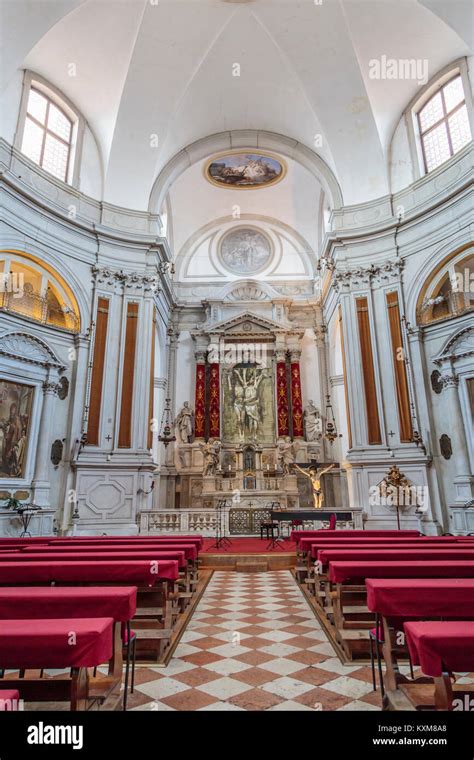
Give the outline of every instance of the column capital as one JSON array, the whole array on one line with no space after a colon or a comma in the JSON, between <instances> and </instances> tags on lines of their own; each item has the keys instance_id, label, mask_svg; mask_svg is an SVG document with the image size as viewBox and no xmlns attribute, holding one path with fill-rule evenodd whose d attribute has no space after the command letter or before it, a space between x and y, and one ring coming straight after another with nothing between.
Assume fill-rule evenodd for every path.
<instances>
[{"instance_id":1,"label":"column capital","mask_svg":"<svg viewBox=\"0 0 474 760\"><path fill-rule=\"evenodd\" d=\"M453 372L451 373L447 372L447 373L441 375L440 381L443 385L443 390L447 388L456 388L459 383L459 379L457 375Z\"/></svg>"},{"instance_id":2,"label":"column capital","mask_svg":"<svg viewBox=\"0 0 474 760\"><path fill-rule=\"evenodd\" d=\"M292 364L299 363L301 356L301 349L299 348L290 348L290 361Z\"/></svg>"},{"instance_id":3,"label":"column capital","mask_svg":"<svg viewBox=\"0 0 474 760\"><path fill-rule=\"evenodd\" d=\"M287 352L285 347L276 347L275 350L275 358L277 363L281 363L286 361L286 354Z\"/></svg>"},{"instance_id":4,"label":"column capital","mask_svg":"<svg viewBox=\"0 0 474 760\"><path fill-rule=\"evenodd\" d=\"M207 349L200 349L195 351L194 356L195 354L195 359L197 364L205 364L206 362L207 353Z\"/></svg>"},{"instance_id":5,"label":"column capital","mask_svg":"<svg viewBox=\"0 0 474 760\"><path fill-rule=\"evenodd\" d=\"M46 396L47 394L51 395L57 395L58 389L58 383L50 381L44 381L42 385L43 392Z\"/></svg>"}]
</instances>

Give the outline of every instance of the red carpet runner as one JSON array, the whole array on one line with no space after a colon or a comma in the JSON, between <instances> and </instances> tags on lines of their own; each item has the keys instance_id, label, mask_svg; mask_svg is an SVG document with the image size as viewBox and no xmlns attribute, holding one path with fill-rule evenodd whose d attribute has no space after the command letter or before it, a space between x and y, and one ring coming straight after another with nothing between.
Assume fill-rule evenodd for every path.
<instances>
[{"instance_id":1,"label":"red carpet runner","mask_svg":"<svg viewBox=\"0 0 474 760\"><path fill-rule=\"evenodd\" d=\"M210 553L237 554L247 554L276 553L280 554L287 553L296 553L296 545L293 541L287 540L278 543L283 548L276 547L267 549L271 541L265 537L262 541L260 538L247 538L229 537L232 542L226 549L209 549L215 542L215 538L204 538L204 544L203 551Z\"/></svg>"}]
</instances>

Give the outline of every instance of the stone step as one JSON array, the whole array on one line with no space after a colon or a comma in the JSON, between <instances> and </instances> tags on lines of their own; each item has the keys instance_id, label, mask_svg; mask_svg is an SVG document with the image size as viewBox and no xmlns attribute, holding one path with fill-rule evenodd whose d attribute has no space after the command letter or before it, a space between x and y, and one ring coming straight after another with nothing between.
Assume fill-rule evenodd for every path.
<instances>
[{"instance_id":1,"label":"stone step","mask_svg":"<svg viewBox=\"0 0 474 760\"><path fill-rule=\"evenodd\" d=\"M236 572L268 572L268 561L260 557L256 556L255 558L248 557L244 557L240 559L236 560L235 567Z\"/></svg>"}]
</instances>

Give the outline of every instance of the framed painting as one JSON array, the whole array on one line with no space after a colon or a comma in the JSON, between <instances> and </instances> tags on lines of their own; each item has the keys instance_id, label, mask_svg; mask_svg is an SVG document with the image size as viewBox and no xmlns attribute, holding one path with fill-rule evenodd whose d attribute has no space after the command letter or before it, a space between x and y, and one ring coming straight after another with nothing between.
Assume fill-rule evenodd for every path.
<instances>
[{"instance_id":1,"label":"framed painting","mask_svg":"<svg viewBox=\"0 0 474 760\"><path fill-rule=\"evenodd\" d=\"M273 375L271 369L263 369L254 365L243 364L223 368L221 377L222 389L222 403L223 439L224 443L241 444L248 443L269 444L274 445L275 437L274 392Z\"/></svg>"},{"instance_id":2,"label":"framed painting","mask_svg":"<svg viewBox=\"0 0 474 760\"><path fill-rule=\"evenodd\" d=\"M23 478L25 474L26 460L28 452L32 410L34 394L34 387L29 385L0 379L0 478L4 479L8 478L15 479Z\"/></svg>"},{"instance_id":3,"label":"framed painting","mask_svg":"<svg viewBox=\"0 0 474 760\"><path fill-rule=\"evenodd\" d=\"M259 152L227 152L214 157L205 165L205 175L209 182L220 187L244 189L253 189L265 187L279 182L286 175L286 165L282 159L267 153Z\"/></svg>"}]
</instances>

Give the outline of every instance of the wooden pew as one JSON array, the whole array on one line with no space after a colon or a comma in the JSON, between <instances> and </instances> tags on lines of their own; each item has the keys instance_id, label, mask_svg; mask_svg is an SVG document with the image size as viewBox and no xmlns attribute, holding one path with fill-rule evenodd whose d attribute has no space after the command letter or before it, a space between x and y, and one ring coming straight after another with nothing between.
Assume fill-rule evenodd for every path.
<instances>
[{"instance_id":1,"label":"wooden pew","mask_svg":"<svg viewBox=\"0 0 474 760\"><path fill-rule=\"evenodd\" d=\"M305 561L305 565L300 564L296 575L298 582L305 583L315 596L324 597L324 592L322 596L318 591L321 579L324 573L320 562L316 577L314 568L317 564L319 550L373 550L386 548L388 550L417 548L429 549L437 546L441 548L453 548L461 545L461 548L470 548L467 544L463 544L455 538L441 537L418 537L399 539L367 538L363 537L358 539L318 539L316 543L313 538L302 541L302 558L300 562Z\"/></svg>"},{"instance_id":2,"label":"wooden pew","mask_svg":"<svg viewBox=\"0 0 474 760\"><path fill-rule=\"evenodd\" d=\"M25 626L25 620L3 620L0 629L0 668L12 670L35 669L71 669L71 677L58 679L24 678L8 678L8 684L11 688L19 690L24 701L69 701L71 710L88 710L91 695L88 668L93 668L111 660L115 649L121 649L121 639L114 638L113 628L114 624L113 618L95 618L86 619L79 618L59 619L36 619L34 626ZM74 632L78 646L70 646L71 632ZM120 689L117 683L118 692L120 697Z\"/></svg>"},{"instance_id":3,"label":"wooden pew","mask_svg":"<svg viewBox=\"0 0 474 760\"><path fill-rule=\"evenodd\" d=\"M179 613L177 609L177 591L176 584L179 578L178 562L174 560L106 560L99 562L93 559L72 561L0 561L0 585L117 585L132 584L138 586L138 614L133 624L137 629L137 655L154 659L159 658L170 644L173 631L173 623ZM139 615L141 608L147 608L143 616Z\"/></svg>"},{"instance_id":4,"label":"wooden pew","mask_svg":"<svg viewBox=\"0 0 474 760\"><path fill-rule=\"evenodd\" d=\"M28 562L35 558L44 557L54 557L58 559L67 559L94 558L98 561L111 560L121 558L126 560L141 559L177 559L181 570L179 582L178 603L180 611L184 610L191 600L199 581L197 561L198 551L195 545L190 543L158 544L152 543L142 544L138 546L122 545L115 542L106 545L102 543L82 545L66 546L61 545L28 547L20 549L21 554ZM0 560L3 555L0 549Z\"/></svg>"},{"instance_id":5,"label":"wooden pew","mask_svg":"<svg viewBox=\"0 0 474 760\"><path fill-rule=\"evenodd\" d=\"M433 679L434 685L434 692L433 696L436 710L471 709L474 690L466 686L459 688L453 687L450 676L454 672L474 672L474 622L470 621L457 620L453 621L408 622L404 624L404 628L411 657L413 663L420 666L423 673Z\"/></svg>"},{"instance_id":6,"label":"wooden pew","mask_svg":"<svg viewBox=\"0 0 474 760\"><path fill-rule=\"evenodd\" d=\"M128 626L136 612L137 590L136 586L120 587L43 587L34 586L30 587L0 587L0 620L12 620L35 621L40 618L55 619L84 619L109 617L113 619L113 653L108 665L108 676L89 677L88 700L96 700L101 704L115 702L120 696L123 670L122 649L122 631L124 626ZM123 702L126 706L126 692ZM9 683L8 677L4 682ZM49 688L45 685L46 693ZM23 677L18 680L23 682Z\"/></svg>"},{"instance_id":7,"label":"wooden pew","mask_svg":"<svg viewBox=\"0 0 474 760\"><path fill-rule=\"evenodd\" d=\"M346 536L342 537L314 537L310 537L301 539L298 545L298 557L306 563L310 563L310 556L315 560L318 548L336 547L349 548L352 546L369 548L381 545L390 545L395 546L408 545L412 544L417 545L431 546L435 544L440 545L446 544L450 546L462 542L467 542L471 539L456 537L432 536L426 537L422 536L408 537L385 537L381 536L375 537L350 537Z\"/></svg>"},{"instance_id":8,"label":"wooden pew","mask_svg":"<svg viewBox=\"0 0 474 760\"><path fill-rule=\"evenodd\" d=\"M323 618L328 633L345 657L349 660L367 656L369 651L368 631L375 626L375 614L367 606L365 579L374 578L474 578L474 560L467 559L453 560L408 560L390 560L338 561L330 560L327 582L327 593L330 604Z\"/></svg>"},{"instance_id":9,"label":"wooden pew","mask_svg":"<svg viewBox=\"0 0 474 760\"><path fill-rule=\"evenodd\" d=\"M426 684L432 684L432 678L421 677L411 680L401 674L398 664L398 657L402 648L406 652L404 636L400 637L404 623L408 621L450 619L474 620L474 578L411 578L407 579L396 578L392 579L366 579L368 608L379 618L377 622L383 633L383 651L386 668L384 681L386 689L384 700L384 709L412 709L417 708L434 709L434 692L432 688L426 688ZM404 641L401 648L400 638Z\"/></svg>"}]
</instances>

